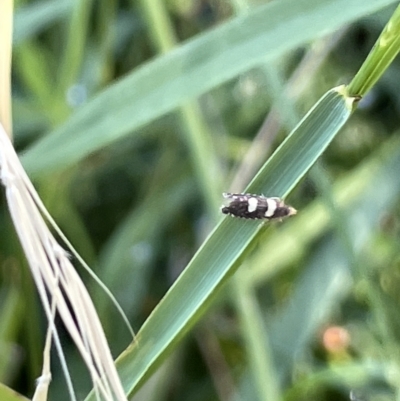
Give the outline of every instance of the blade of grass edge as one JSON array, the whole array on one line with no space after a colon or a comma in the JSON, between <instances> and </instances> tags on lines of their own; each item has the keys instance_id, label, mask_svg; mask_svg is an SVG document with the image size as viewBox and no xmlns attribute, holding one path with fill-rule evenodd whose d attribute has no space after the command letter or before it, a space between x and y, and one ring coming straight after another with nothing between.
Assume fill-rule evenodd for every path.
<instances>
[{"instance_id":1,"label":"blade of grass edge","mask_svg":"<svg viewBox=\"0 0 400 401\"><path fill-rule=\"evenodd\" d=\"M302 257L304 250L309 248L311 243L319 236L323 235L332 228L329 218L329 213L321 200L317 199L307 206L296 218L286 222L284 227L273 236L268 237L260 251L254 254L250 262L251 270L247 272L253 284L258 286L262 285L273 276ZM333 199L337 206L342 209L349 205L355 209L354 203L363 192L376 173L380 168L381 160L388 160L393 157L393 151L400 147L400 142L395 135L393 140L386 142L372 155L351 172L333 183ZM268 266L264 263L268 255ZM297 236L300 231L302 233L301 237Z\"/></svg>"},{"instance_id":2,"label":"blade of grass edge","mask_svg":"<svg viewBox=\"0 0 400 401\"><path fill-rule=\"evenodd\" d=\"M392 3L395 0L375 0L369 3L362 0L312 0L304 1L283 0L258 7L245 16L235 18L183 44L176 49L142 66L100 93L80 109L64 124L35 143L21 158L25 167L31 175L43 174L70 166L95 151L129 134L133 131L161 116L187 101L206 92L214 87L263 62L320 36L322 31L326 34L354 20Z\"/></svg>"},{"instance_id":3,"label":"blade of grass edge","mask_svg":"<svg viewBox=\"0 0 400 401\"><path fill-rule=\"evenodd\" d=\"M237 272L233 278L234 287L234 292L231 296L236 307L236 312L240 323L242 340L246 350L248 363L247 370L249 373L249 380L253 385L250 386L254 392L250 398L254 400L269 400L280 401L283 399L282 392L273 355L273 351L270 345L269 333L265 324L265 311L262 310L256 295L256 288L252 284L248 278L248 267L246 263Z\"/></svg>"},{"instance_id":4,"label":"blade of grass edge","mask_svg":"<svg viewBox=\"0 0 400 401\"><path fill-rule=\"evenodd\" d=\"M29 399L18 393L9 387L7 386L2 383L0 383L0 399L3 401L30 401Z\"/></svg>"},{"instance_id":5,"label":"blade of grass edge","mask_svg":"<svg viewBox=\"0 0 400 401\"><path fill-rule=\"evenodd\" d=\"M371 51L367 58L351 82L348 86L348 92L353 95L365 96L383 74L400 51L400 6L398 6L385 27Z\"/></svg>"},{"instance_id":6,"label":"blade of grass edge","mask_svg":"<svg viewBox=\"0 0 400 401\"><path fill-rule=\"evenodd\" d=\"M117 367L126 392L131 394L138 390L140 384L149 376L173 347L201 316L218 289L235 270L241 257L263 227L259 222L228 218L220 222L192 259L188 266L155 309L137 334L137 341L127 348L117 360ZM304 118L263 167L249 186L249 190L271 194L283 197L295 186L325 149L351 115L354 99L346 96L344 88L340 87L327 92ZM93 393L86 400L93 400Z\"/></svg>"}]
</instances>

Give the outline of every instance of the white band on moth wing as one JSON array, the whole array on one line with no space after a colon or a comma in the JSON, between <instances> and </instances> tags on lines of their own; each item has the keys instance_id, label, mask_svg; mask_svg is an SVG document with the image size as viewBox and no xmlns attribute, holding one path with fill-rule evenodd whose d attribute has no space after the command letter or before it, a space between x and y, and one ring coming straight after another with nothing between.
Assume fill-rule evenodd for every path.
<instances>
[{"instance_id":1,"label":"white band on moth wing","mask_svg":"<svg viewBox=\"0 0 400 401\"><path fill-rule=\"evenodd\" d=\"M251 213L255 211L256 211L258 204L258 200L255 198L249 198L248 201L248 212Z\"/></svg>"},{"instance_id":2,"label":"white band on moth wing","mask_svg":"<svg viewBox=\"0 0 400 401\"><path fill-rule=\"evenodd\" d=\"M272 198L267 198L267 202L268 208L266 212L265 213L265 217L272 217L274 214L277 208L277 200L276 200Z\"/></svg>"}]
</instances>

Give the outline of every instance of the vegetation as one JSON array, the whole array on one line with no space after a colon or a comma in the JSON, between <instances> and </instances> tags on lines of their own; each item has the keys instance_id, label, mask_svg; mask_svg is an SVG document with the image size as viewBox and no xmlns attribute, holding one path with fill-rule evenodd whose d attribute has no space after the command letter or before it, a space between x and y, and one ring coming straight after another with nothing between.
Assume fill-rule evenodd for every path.
<instances>
[{"instance_id":1,"label":"vegetation","mask_svg":"<svg viewBox=\"0 0 400 401\"><path fill-rule=\"evenodd\" d=\"M273 1L225 0L60 1L48 0L15 3L12 84L13 138L23 164L50 213L75 248L115 296L136 333L134 341L111 300L74 257L70 257L93 297L126 393L148 400L361 400L400 400L400 247L400 173L398 62L400 15L397 2L389 0L277 0ZM33 396L35 380L41 373L47 322L5 201L1 196L0 213L0 356L0 400L14 401ZM246 192L282 197L299 212L281 223L266 223L226 217L219 212L223 192ZM72 341L59 320L62 341L77 400L95 400L91 379ZM53 358L49 400L70 399L59 362Z\"/></svg>"}]
</instances>

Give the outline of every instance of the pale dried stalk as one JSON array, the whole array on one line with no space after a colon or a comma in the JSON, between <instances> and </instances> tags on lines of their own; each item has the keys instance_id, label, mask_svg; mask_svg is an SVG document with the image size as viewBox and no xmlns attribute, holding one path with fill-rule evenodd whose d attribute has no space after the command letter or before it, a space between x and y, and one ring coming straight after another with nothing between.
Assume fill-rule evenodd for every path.
<instances>
[{"instance_id":1,"label":"pale dried stalk","mask_svg":"<svg viewBox=\"0 0 400 401\"><path fill-rule=\"evenodd\" d=\"M0 122L5 127L7 134L11 137L12 132L11 115L11 58L12 36L13 8L13 0L0 0L0 81Z\"/></svg>"},{"instance_id":2,"label":"pale dried stalk","mask_svg":"<svg viewBox=\"0 0 400 401\"><path fill-rule=\"evenodd\" d=\"M69 333L78 348L91 375L95 390L107 400L127 400L117 373L102 327L91 299L84 285L71 263L65 250L58 244L45 223L42 214L48 216L48 213L24 170L12 145L3 128L0 124L0 179L5 187L7 201L13 222L26 256L49 322L49 326L68 381L69 377L54 321L54 314L52 310L52 305L59 314ZM48 381L49 375L44 366L44 384ZM75 399L71 382L69 380L69 389L72 399Z\"/></svg>"},{"instance_id":3,"label":"pale dried stalk","mask_svg":"<svg viewBox=\"0 0 400 401\"><path fill-rule=\"evenodd\" d=\"M50 354L51 350L52 334L52 329L50 324L47 331L46 338L45 347L43 353L43 362L42 373L36 384L36 389L32 401L47 401L48 390L51 380ZM73 391L72 384L68 378L68 386L71 398L71 399L75 400L75 396ZM62 362L63 368L66 368L65 359L63 358ZM55 306L54 301L52 307L53 317L55 310ZM52 318L52 323L54 320Z\"/></svg>"}]
</instances>

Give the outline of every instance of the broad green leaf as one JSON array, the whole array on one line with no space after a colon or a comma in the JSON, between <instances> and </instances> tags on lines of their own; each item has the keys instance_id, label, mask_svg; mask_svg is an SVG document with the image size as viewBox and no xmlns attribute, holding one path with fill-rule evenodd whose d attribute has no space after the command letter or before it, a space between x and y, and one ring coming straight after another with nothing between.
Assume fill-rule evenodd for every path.
<instances>
[{"instance_id":1,"label":"broad green leaf","mask_svg":"<svg viewBox=\"0 0 400 401\"><path fill-rule=\"evenodd\" d=\"M238 265L239 259L263 227L259 222L249 221L227 217L222 220L195 255L185 270L153 312L138 333L136 342L129 347L116 362L125 390L129 393L134 392L138 387L154 370L182 336L188 331L204 312L207 304L216 291L234 271ZM343 88L330 90L304 118L263 167L247 189L281 196L285 196L304 175L327 146L350 116L353 104L352 99L345 97Z\"/></svg>"},{"instance_id":2,"label":"broad green leaf","mask_svg":"<svg viewBox=\"0 0 400 401\"><path fill-rule=\"evenodd\" d=\"M133 72L95 97L72 116L66 123L38 142L22 156L23 164L30 173L37 174L69 166L91 153L115 141L164 114L171 111L189 99L202 94L214 87L266 61L322 35L327 34L352 21L375 11L393 2L392 0L303 0L280 0L255 8L244 16L235 18L218 27L187 42L175 50L152 61Z\"/></svg>"}]
</instances>

